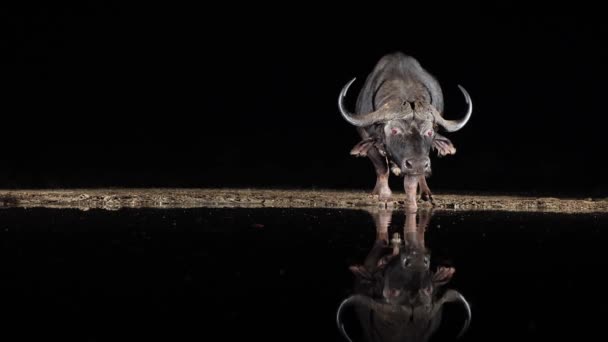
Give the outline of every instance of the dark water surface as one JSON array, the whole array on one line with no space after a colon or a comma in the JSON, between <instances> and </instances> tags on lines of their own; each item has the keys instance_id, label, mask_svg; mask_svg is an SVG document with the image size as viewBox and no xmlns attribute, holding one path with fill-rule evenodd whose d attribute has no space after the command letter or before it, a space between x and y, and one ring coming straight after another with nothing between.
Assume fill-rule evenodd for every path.
<instances>
[{"instance_id":1,"label":"dark water surface","mask_svg":"<svg viewBox=\"0 0 608 342\"><path fill-rule=\"evenodd\" d=\"M196 209L91 211L39 209L0 209L1 274L0 279L0 307L4 340L30 340L34 338L93 341L164 339L168 341L226 341L230 340L343 341L335 322L336 311L341 301L353 293L354 276L348 266L362 263L374 244L376 229L372 215L366 211L318 209ZM479 341L564 338L602 340L606 338L607 297L605 275L607 268L608 214L569 215L536 213L476 212L434 212L424 236L425 245L431 252L431 270L443 264L457 270L446 287L460 292L469 302L472 312L471 326L460 341ZM465 318L463 306L453 303L444 305L443 318L433 340L453 340ZM361 329L352 310L344 314L346 329L355 341L361 341ZM394 211L388 233L403 232L405 218L402 212Z\"/></svg>"}]
</instances>

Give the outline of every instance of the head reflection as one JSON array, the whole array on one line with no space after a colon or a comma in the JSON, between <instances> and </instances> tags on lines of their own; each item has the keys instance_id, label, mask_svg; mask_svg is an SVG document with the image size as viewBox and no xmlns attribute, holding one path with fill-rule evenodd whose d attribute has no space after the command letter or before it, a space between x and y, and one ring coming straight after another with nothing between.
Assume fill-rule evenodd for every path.
<instances>
[{"instance_id":1,"label":"head reflection","mask_svg":"<svg viewBox=\"0 0 608 342\"><path fill-rule=\"evenodd\" d=\"M344 313L349 310L354 310L363 330L364 340L369 341L426 341L436 332L440 325L443 305L450 302L459 302L466 310L466 320L458 336L462 336L468 328L471 317L470 307L464 297L457 291L445 288L455 271L453 267L438 267L433 271L430 265L430 253L425 244L424 236L432 215L431 211L419 211L419 223L416 222L416 213L406 213L403 233L396 232L389 237L393 209L379 209L370 211L376 226L376 239L363 264L349 267L355 277L354 293L340 304L336 317L339 330L348 341L352 341L346 330L342 321Z\"/></svg>"}]
</instances>

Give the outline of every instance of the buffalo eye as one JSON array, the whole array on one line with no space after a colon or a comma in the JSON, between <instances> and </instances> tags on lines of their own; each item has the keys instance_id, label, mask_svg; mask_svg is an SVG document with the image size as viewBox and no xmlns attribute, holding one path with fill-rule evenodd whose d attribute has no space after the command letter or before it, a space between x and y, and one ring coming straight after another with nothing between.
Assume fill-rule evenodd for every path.
<instances>
[{"instance_id":1,"label":"buffalo eye","mask_svg":"<svg viewBox=\"0 0 608 342\"><path fill-rule=\"evenodd\" d=\"M425 135L429 137L432 137L434 133L433 129L430 129L426 131Z\"/></svg>"},{"instance_id":2,"label":"buffalo eye","mask_svg":"<svg viewBox=\"0 0 608 342\"><path fill-rule=\"evenodd\" d=\"M391 134L394 135L396 135L400 133L400 130L397 128L392 128L391 130Z\"/></svg>"}]
</instances>

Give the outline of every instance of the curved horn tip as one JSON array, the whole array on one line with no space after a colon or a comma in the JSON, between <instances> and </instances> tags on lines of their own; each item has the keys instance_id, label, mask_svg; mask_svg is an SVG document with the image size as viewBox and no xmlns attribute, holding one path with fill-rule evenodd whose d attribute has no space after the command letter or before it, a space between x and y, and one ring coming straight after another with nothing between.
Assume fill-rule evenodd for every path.
<instances>
[{"instance_id":1,"label":"curved horn tip","mask_svg":"<svg viewBox=\"0 0 608 342\"><path fill-rule=\"evenodd\" d=\"M456 338L460 338L463 334L464 335L468 329L469 328L472 317L471 310L470 306L468 302L464 297L463 295L456 291L457 300L461 302L465 307L465 309L467 313L467 317L462 329L461 330Z\"/></svg>"},{"instance_id":2,"label":"curved horn tip","mask_svg":"<svg viewBox=\"0 0 608 342\"><path fill-rule=\"evenodd\" d=\"M344 101L349 88L356 79L356 76L346 84L342 89L339 95L338 100L338 107L341 114L344 119L351 124L360 127L366 125L352 116L354 115L348 111L345 107Z\"/></svg>"},{"instance_id":3,"label":"curved horn tip","mask_svg":"<svg viewBox=\"0 0 608 342\"><path fill-rule=\"evenodd\" d=\"M354 296L352 296L342 301L340 305L336 314L336 323L340 332L345 338L348 342L352 342L352 341L346 332L344 325L341 320L341 318L342 312L345 306L350 305L352 304L354 300Z\"/></svg>"},{"instance_id":4,"label":"curved horn tip","mask_svg":"<svg viewBox=\"0 0 608 342\"><path fill-rule=\"evenodd\" d=\"M352 84L356 79L356 77L355 77L349 81L342 89L341 93L341 97L345 97L347 93L348 90Z\"/></svg>"},{"instance_id":5,"label":"curved horn tip","mask_svg":"<svg viewBox=\"0 0 608 342\"><path fill-rule=\"evenodd\" d=\"M469 94L464 87L459 84L457 85L463 94L464 94L466 103L469 104L471 103L471 99Z\"/></svg>"}]
</instances>

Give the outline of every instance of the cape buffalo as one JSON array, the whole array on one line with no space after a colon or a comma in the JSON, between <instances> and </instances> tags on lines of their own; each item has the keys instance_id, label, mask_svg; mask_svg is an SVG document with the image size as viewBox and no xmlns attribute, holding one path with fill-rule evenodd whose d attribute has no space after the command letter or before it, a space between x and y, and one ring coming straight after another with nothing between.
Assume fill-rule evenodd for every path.
<instances>
[{"instance_id":1,"label":"cape buffalo","mask_svg":"<svg viewBox=\"0 0 608 342\"><path fill-rule=\"evenodd\" d=\"M453 154L457 151L450 140L436 132L440 126L447 132L455 132L464 127L471 117L472 103L470 96L462 86L457 85L463 93L469 109L461 120L448 120L443 117L444 101L441 88L437 80L423 68L415 58L398 52L386 55L381 58L367 78L357 98L355 114L351 113L345 108L344 100L348 90L356 78L354 78L344 86L339 96L338 104L340 112L346 121L355 126L362 139L351 151L352 156L368 156L375 168L377 176L376 184L372 194L378 195L381 200L390 199L391 191L388 184L389 170L398 176L404 174L404 186L409 207L416 209L416 194L419 183L422 200L434 200L425 178L431 174L430 148L435 149L440 156Z\"/></svg>"}]
</instances>

